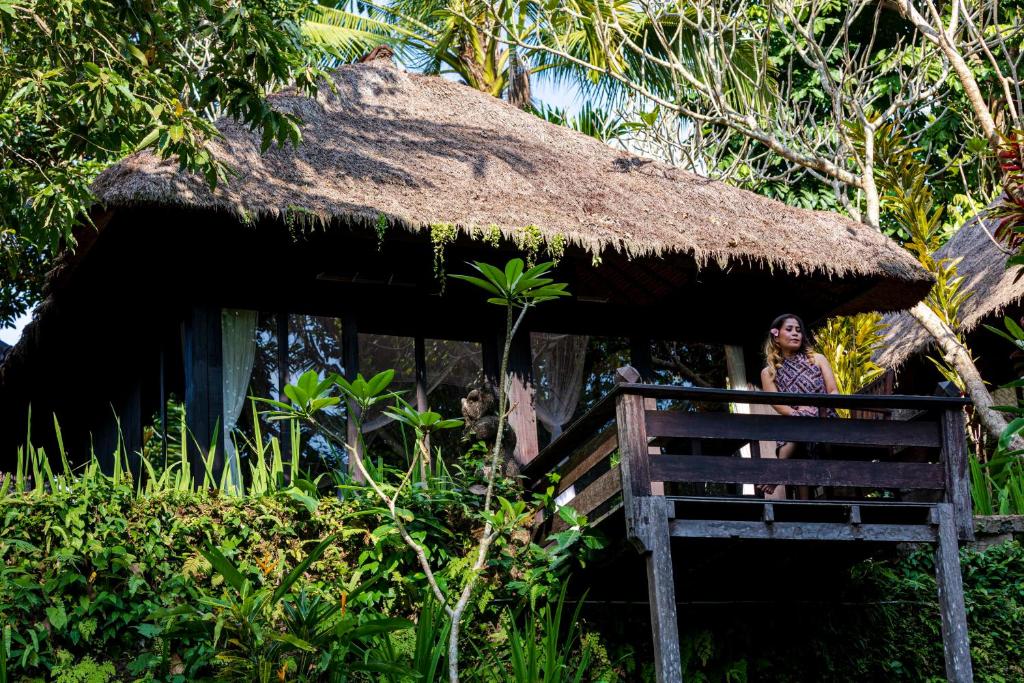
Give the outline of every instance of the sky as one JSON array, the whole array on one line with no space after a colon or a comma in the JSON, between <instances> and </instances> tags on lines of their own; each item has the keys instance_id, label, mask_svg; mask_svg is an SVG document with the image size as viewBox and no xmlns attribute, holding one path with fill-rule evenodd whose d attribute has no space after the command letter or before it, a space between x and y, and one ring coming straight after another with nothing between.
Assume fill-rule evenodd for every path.
<instances>
[{"instance_id":1,"label":"sky","mask_svg":"<svg viewBox=\"0 0 1024 683\"><path fill-rule=\"evenodd\" d=\"M0 340L8 344L13 345L20 337L22 330L32 317L30 312L16 319L14 328L0 328Z\"/></svg>"}]
</instances>

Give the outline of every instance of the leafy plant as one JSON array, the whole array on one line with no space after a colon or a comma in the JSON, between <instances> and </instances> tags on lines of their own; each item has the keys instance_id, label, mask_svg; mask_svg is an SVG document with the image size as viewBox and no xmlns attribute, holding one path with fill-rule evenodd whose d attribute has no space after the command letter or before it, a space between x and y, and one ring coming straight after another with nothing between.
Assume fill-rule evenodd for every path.
<instances>
[{"instance_id":1,"label":"leafy plant","mask_svg":"<svg viewBox=\"0 0 1024 683\"><path fill-rule=\"evenodd\" d=\"M201 174L212 187L232 174L209 143L220 136L212 121L220 115L235 119L260 133L263 145L297 143L300 137L299 120L292 112L272 108L267 95L285 84L292 84L299 94L315 95L319 71L313 64L321 53L301 31L307 0L270 0L242 3L225 0L154 0L142 11L103 0L0 0L0 195L0 266L9 276L0 289L0 322L8 323L38 296L42 278L33 276L65 241L72 248L76 242L71 230L94 202L89 186L103 168L134 151L147 148L189 170Z\"/></svg>"},{"instance_id":2,"label":"leafy plant","mask_svg":"<svg viewBox=\"0 0 1024 683\"><path fill-rule=\"evenodd\" d=\"M345 604L330 603L305 591L293 595L291 588L335 540L335 535L323 540L276 585L255 585L218 549L211 545L201 553L224 580L225 592L222 598L204 597L198 606L186 606L166 612L170 622L161 635L172 640L183 637L202 637L219 649L215 657L218 680L268 683L274 678L291 674L301 681L323 680L340 681L348 680L352 672L373 672L403 675L408 672L398 665L370 657L379 635L413 627L408 620L346 613ZM276 618L278 611L284 612L279 629ZM198 668L194 662L187 669Z\"/></svg>"},{"instance_id":3,"label":"leafy plant","mask_svg":"<svg viewBox=\"0 0 1024 683\"><path fill-rule=\"evenodd\" d=\"M877 313L866 313L830 319L813 335L820 351L828 360L834 374L839 393L844 394L854 394L865 388L884 374L884 370L872 359L884 342L885 327L881 322L881 315Z\"/></svg>"},{"instance_id":4,"label":"leafy plant","mask_svg":"<svg viewBox=\"0 0 1024 683\"><path fill-rule=\"evenodd\" d=\"M561 683L565 681L579 683L587 671L591 656L589 649L584 647L582 653L577 656L575 650L580 637L579 616L583 601L579 602L569 619L568 626L563 625L563 612L565 605L567 583L563 588L555 605L545 604L538 612L531 610L523 629L518 628L510 613L509 645L512 679L518 683Z\"/></svg>"}]
</instances>

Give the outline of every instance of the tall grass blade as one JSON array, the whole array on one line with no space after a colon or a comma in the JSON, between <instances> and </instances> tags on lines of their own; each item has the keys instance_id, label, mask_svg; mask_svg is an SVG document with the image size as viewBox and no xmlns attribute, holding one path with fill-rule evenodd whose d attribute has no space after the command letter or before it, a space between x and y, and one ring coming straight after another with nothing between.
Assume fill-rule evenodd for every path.
<instances>
[{"instance_id":1,"label":"tall grass blade","mask_svg":"<svg viewBox=\"0 0 1024 683\"><path fill-rule=\"evenodd\" d=\"M57 416L53 413L53 419L55 435L63 470L63 477L70 483L72 476L72 470L70 466L63 440L62 433Z\"/></svg>"},{"instance_id":2,"label":"tall grass blade","mask_svg":"<svg viewBox=\"0 0 1024 683\"><path fill-rule=\"evenodd\" d=\"M970 453L969 460L971 492L975 513L982 515L992 515L992 503L991 480L975 453Z\"/></svg>"},{"instance_id":3,"label":"tall grass blade","mask_svg":"<svg viewBox=\"0 0 1024 683\"><path fill-rule=\"evenodd\" d=\"M289 481L293 482L297 479L298 473L298 464L300 452L301 428L297 420L291 420L289 425L290 449L290 476Z\"/></svg>"},{"instance_id":4,"label":"tall grass blade","mask_svg":"<svg viewBox=\"0 0 1024 683\"><path fill-rule=\"evenodd\" d=\"M17 450L17 458L14 488L17 493L24 493L25 487L26 465L26 446L19 446Z\"/></svg>"}]
</instances>

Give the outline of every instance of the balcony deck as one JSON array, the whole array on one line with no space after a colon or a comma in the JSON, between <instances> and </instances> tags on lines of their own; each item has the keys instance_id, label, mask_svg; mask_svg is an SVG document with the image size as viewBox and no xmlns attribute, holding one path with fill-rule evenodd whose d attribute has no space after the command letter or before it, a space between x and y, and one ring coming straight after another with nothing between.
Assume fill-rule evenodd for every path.
<instances>
[{"instance_id":1,"label":"balcony deck","mask_svg":"<svg viewBox=\"0 0 1024 683\"><path fill-rule=\"evenodd\" d=\"M523 469L533 489L547 487L555 473L558 501L588 516L591 524L616 530L645 557L658 681L681 681L671 539L827 542L921 542L934 544L948 680L972 681L957 541L973 539L973 524L963 423L964 400L944 397L791 394L639 384L635 369L620 368L618 385ZM850 418L830 419L751 414L748 407L774 405L846 409ZM815 445L816 459L761 457L760 442L787 441ZM768 500L751 492L758 483L810 488L818 494L814 500ZM670 408L681 403L718 404L731 412L698 412ZM538 519L538 530L559 530L561 518Z\"/></svg>"}]
</instances>

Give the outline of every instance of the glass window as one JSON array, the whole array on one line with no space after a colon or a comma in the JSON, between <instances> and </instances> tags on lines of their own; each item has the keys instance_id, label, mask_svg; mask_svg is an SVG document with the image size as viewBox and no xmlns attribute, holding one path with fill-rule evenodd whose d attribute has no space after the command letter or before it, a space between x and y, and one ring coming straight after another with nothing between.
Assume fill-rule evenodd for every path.
<instances>
[{"instance_id":1,"label":"glass window","mask_svg":"<svg viewBox=\"0 0 1024 683\"><path fill-rule=\"evenodd\" d=\"M402 399L412 405L416 406L415 383L415 340L411 337L359 333L358 337L359 357L359 372L368 379L379 372L390 369L396 371L390 389L401 393ZM405 462L413 444L413 435L396 423L384 413L385 405L380 404L362 417L362 429L369 456L398 456L398 462Z\"/></svg>"},{"instance_id":2,"label":"glass window","mask_svg":"<svg viewBox=\"0 0 1024 683\"><path fill-rule=\"evenodd\" d=\"M289 314L288 319L288 383L295 382L303 373L312 370L322 377L334 373L344 375L345 371L342 347L342 323L340 318L302 314ZM307 427L303 427L300 440L301 465L315 475L327 469L342 470L347 468L348 459L346 450L320 433L314 433ZM321 419L325 427L342 439L347 436L347 406L343 402L324 410ZM289 435L285 433L286 449L290 446Z\"/></svg>"},{"instance_id":3,"label":"glass window","mask_svg":"<svg viewBox=\"0 0 1024 683\"><path fill-rule=\"evenodd\" d=\"M483 378L482 355L482 345L476 342L427 339L425 343L426 376L429 408L446 419L457 419L462 417L462 400L469 392L469 388ZM450 459L461 456L467 445L461 442L463 429L451 429L437 434L431 441L431 448L438 449Z\"/></svg>"}]
</instances>

